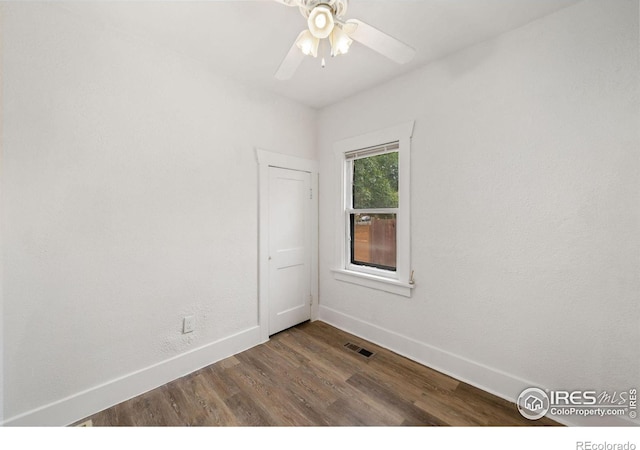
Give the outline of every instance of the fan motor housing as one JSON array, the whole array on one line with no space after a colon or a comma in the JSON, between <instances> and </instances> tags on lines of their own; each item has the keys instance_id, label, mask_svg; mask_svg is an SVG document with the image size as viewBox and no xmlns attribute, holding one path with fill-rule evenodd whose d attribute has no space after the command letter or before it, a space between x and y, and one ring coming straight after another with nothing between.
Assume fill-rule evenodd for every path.
<instances>
[{"instance_id":1,"label":"fan motor housing","mask_svg":"<svg viewBox=\"0 0 640 450\"><path fill-rule=\"evenodd\" d=\"M338 18L342 17L346 15L348 4L348 0L295 0L298 5L301 13L306 20L309 17L310 13L316 6L321 5L327 5L333 11L333 15Z\"/></svg>"}]
</instances>

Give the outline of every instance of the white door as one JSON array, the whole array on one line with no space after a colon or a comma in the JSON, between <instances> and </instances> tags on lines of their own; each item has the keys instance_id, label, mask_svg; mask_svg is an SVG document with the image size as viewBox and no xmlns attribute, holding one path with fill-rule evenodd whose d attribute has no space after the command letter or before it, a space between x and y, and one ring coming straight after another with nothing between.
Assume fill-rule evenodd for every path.
<instances>
[{"instance_id":1,"label":"white door","mask_svg":"<svg viewBox=\"0 0 640 450\"><path fill-rule=\"evenodd\" d=\"M310 319L311 275L311 174L307 172L269 167L269 325L269 335L273 334Z\"/></svg>"}]
</instances>

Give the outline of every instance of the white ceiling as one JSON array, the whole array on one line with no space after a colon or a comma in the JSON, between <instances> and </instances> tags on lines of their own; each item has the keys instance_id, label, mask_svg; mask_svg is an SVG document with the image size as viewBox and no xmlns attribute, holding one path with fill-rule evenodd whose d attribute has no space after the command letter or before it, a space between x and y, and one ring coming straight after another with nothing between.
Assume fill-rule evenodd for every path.
<instances>
[{"instance_id":1,"label":"white ceiling","mask_svg":"<svg viewBox=\"0 0 640 450\"><path fill-rule=\"evenodd\" d=\"M328 59L326 68L322 69L318 60L307 56L291 80L278 82L273 76L299 32L305 28L305 21L297 9L288 7L271 0L183 1L91 1L58 3L64 7L101 23L118 28L127 33L143 37L208 64L218 72L245 83L274 92L315 108L322 107L384 82L460 49L513 29L577 2L579 0L350 0L347 18L359 18L417 49L415 60L405 65L398 65L358 43L353 44L349 54Z\"/></svg>"}]
</instances>

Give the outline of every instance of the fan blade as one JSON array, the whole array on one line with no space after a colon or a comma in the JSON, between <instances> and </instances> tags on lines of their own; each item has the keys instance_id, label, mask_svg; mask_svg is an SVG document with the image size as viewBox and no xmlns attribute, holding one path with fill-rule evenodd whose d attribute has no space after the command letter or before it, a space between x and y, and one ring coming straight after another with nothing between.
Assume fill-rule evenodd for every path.
<instances>
[{"instance_id":1,"label":"fan blade","mask_svg":"<svg viewBox=\"0 0 640 450\"><path fill-rule=\"evenodd\" d=\"M352 23L343 22L339 20L335 20L342 29L346 34L350 36L354 33L358 26L358 25L359 24L355 23L355 19Z\"/></svg>"},{"instance_id":2,"label":"fan blade","mask_svg":"<svg viewBox=\"0 0 640 450\"><path fill-rule=\"evenodd\" d=\"M283 5L293 7L298 6L298 4L296 0L274 0L275 2L283 4Z\"/></svg>"},{"instance_id":3,"label":"fan blade","mask_svg":"<svg viewBox=\"0 0 640 450\"><path fill-rule=\"evenodd\" d=\"M415 56L415 49L392 37L370 25L356 19L350 19L345 22L345 27L350 27L356 26L355 30L349 35L353 40L357 41L386 57L400 64L408 63Z\"/></svg>"},{"instance_id":4,"label":"fan blade","mask_svg":"<svg viewBox=\"0 0 640 450\"><path fill-rule=\"evenodd\" d=\"M275 78L279 80L287 80L291 78L304 58L305 55L302 52L297 46L296 43L297 39L296 39L285 57L279 67L275 74ZM303 34L304 30L299 36Z\"/></svg>"}]
</instances>

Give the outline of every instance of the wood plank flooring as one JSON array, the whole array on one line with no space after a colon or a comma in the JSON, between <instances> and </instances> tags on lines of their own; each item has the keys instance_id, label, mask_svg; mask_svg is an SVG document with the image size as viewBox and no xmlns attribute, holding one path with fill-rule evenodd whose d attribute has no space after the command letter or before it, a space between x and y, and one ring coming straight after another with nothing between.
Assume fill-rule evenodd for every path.
<instances>
[{"instance_id":1,"label":"wood plank flooring","mask_svg":"<svg viewBox=\"0 0 640 450\"><path fill-rule=\"evenodd\" d=\"M411 426L424 425L478 426L559 425L546 418L532 422L520 416L515 405L321 322L317 321L300 325L273 336L270 341L212 365L80 421L91 419L94 426ZM367 358L343 346L348 341L375 353Z\"/></svg>"}]
</instances>

